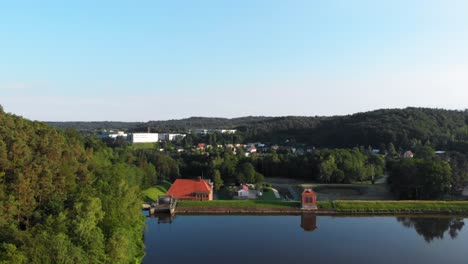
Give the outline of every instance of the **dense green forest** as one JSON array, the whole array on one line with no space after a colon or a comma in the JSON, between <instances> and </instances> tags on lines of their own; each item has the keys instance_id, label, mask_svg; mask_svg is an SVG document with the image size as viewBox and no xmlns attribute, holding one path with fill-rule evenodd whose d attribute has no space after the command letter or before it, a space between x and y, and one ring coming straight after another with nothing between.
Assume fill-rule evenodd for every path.
<instances>
[{"instance_id":1,"label":"dense green forest","mask_svg":"<svg viewBox=\"0 0 468 264\"><path fill-rule=\"evenodd\" d=\"M358 146L371 146L378 149L383 145L394 144L396 148L409 148L419 143L428 144L437 149L450 150L457 150L463 152L468 152L468 111L459 111L424 108L407 108L405 109L385 109L344 116L320 117L300 117L296 116L278 117L248 117L228 119L224 118L210 118L194 117L180 120L158 121L151 121L146 123L102 123L98 122L86 123L50 123L51 125L64 128L73 128L79 130L86 130L108 128L113 124L113 129L123 129L131 131L146 131L149 127L152 131L169 132L185 132L195 128L229 128L238 129L240 136L244 142L257 141L274 144L281 144L288 140L292 142L301 143L323 148L350 148Z\"/></svg>"},{"instance_id":2,"label":"dense green forest","mask_svg":"<svg viewBox=\"0 0 468 264\"><path fill-rule=\"evenodd\" d=\"M131 130L144 124L140 122L117 122L113 121L89 122L80 122L76 121L72 122L54 122L50 121L46 123L50 126L64 130L73 129L80 132L84 134L91 134L96 131L109 130L117 129L120 130Z\"/></svg>"},{"instance_id":3,"label":"dense green forest","mask_svg":"<svg viewBox=\"0 0 468 264\"><path fill-rule=\"evenodd\" d=\"M146 175L143 169L133 164L134 156L116 152L93 138L85 138L71 130L59 131L40 122L34 122L6 113L0 107L0 263L139 263L144 253L142 232L145 222L141 214L141 202L140 185Z\"/></svg>"}]
</instances>

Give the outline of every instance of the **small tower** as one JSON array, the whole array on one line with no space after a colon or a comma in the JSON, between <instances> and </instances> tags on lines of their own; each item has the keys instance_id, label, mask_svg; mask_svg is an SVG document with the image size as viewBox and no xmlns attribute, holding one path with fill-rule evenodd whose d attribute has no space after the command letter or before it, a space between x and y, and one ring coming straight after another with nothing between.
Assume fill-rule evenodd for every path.
<instances>
[{"instance_id":1,"label":"small tower","mask_svg":"<svg viewBox=\"0 0 468 264\"><path fill-rule=\"evenodd\" d=\"M315 210L317 209L316 200L316 193L311 189L305 189L302 194L302 204L301 209L306 210Z\"/></svg>"}]
</instances>

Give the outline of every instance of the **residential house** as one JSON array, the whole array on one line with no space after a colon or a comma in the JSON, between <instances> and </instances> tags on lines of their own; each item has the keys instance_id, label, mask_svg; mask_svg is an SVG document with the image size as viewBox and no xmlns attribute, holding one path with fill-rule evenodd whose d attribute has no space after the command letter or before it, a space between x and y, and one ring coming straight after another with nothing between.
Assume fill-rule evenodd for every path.
<instances>
[{"instance_id":1,"label":"residential house","mask_svg":"<svg viewBox=\"0 0 468 264\"><path fill-rule=\"evenodd\" d=\"M246 185L242 185L240 189L237 191L239 199L240 198L248 198L249 196L249 187Z\"/></svg>"},{"instance_id":2,"label":"residential house","mask_svg":"<svg viewBox=\"0 0 468 264\"><path fill-rule=\"evenodd\" d=\"M206 148L206 144L204 143L200 143L197 145L197 149L202 150Z\"/></svg>"},{"instance_id":3,"label":"residential house","mask_svg":"<svg viewBox=\"0 0 468 264\"><path fill-rule=\"evenodd\" d=\"M246 151L249 153L256 153L257 152L257 148L254 146L250 146Z\"/></svg>"},{"instance_id":4,"label":"residential house","mask_svg":"<svg viewBox=\"0 0 468 264\"><path fill-rule=\"evenodd\" d=\"M403 155L403 158L413 158L414 156L413 152L410 150L406 151Z\"/></svg>"}]
</instances>

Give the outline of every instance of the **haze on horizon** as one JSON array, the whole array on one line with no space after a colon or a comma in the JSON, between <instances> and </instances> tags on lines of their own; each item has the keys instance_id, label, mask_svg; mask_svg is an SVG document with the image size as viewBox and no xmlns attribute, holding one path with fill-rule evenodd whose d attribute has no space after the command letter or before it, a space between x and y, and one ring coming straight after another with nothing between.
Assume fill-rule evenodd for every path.
<instances>
[{"instance_id":1,"label":"haze on horizon","mask_svg":"<svg viewBox=\"0 0 468 264\"><path fill-rule=\"evenodd\" d=\"M468 107L468 1L410 0L381 1L359 0L302 1L256 0L224 1L83 1L79 2L49 1L9 1L0 4L0 102L5 110L30 119L46 121L140 121L178 119L193 116L215 116L219 117L303 115L308 116L341 115L383 108L430 107L462 110Z\"/></svg>"}]
</instances>

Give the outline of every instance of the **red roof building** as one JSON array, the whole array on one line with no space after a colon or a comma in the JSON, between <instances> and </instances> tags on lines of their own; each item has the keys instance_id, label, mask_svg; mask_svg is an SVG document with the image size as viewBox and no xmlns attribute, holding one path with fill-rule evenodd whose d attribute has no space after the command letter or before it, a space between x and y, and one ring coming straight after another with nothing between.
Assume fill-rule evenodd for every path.
<instances>
[{"instance_id":1,"label":"red roof building","mask_svg":"<svg viewBox=\"0 0 468 264\"><path fill-rule=\"evenodd\" d=\"M302 194L302 209L309 210L315 210L317 209L316 200L317 199L316 194L312 189L305 189Z\"/></svg>"},{"instance_id":2,"label":"red roof building","mask_svg":"<svg viewBox=\"0 0 468 264\"><path fill-rule=\"evenodd\" d=\"M414 157L414 153L410 150L409 150L405 152L403 156L405 158L413 158Z\"/></svg>"},{"instance_id":3,"label":"red roof building","mask_svg":"<svg viewBox=\"0 0 468 264\"><path fill-rule=\"evenodd\" d=\"M201 176L196 179L177 179L172 185L167 192L168 195L172 195L174 198L184 200L213 200L213 188L211 184L205 180L201 179Z\"/></svg>"},{"instance_id":4,"label":"red roof building","mask_svg":"<svg viewBox=\"0 0 468 264\"><path fill-rule=\"evenodd\" d=\"M200 143L197 145L197 149L205 149L206 148L206 144L204 143Z\"/></svg>"}]
</instances>

